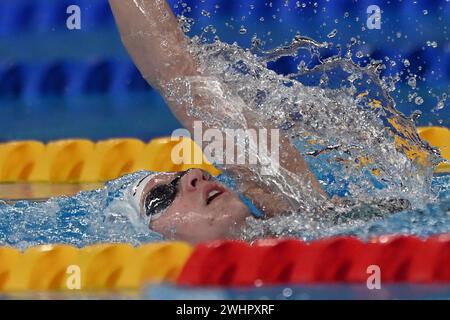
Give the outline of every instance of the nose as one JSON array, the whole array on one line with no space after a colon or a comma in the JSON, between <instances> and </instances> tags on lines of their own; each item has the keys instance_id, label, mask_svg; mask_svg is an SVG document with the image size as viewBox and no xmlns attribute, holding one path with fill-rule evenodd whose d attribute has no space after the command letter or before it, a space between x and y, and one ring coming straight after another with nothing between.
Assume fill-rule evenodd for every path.
<instances>
[{"instance_id":1,"label":"nose","mask_svg":"<svg viewBox=\"0 0 450 320\"><path fill-rule=\"evenodd\" d=\"M210 176L207 172L200 169L190 169L181 179L181 183L184 190L189 191L195 191L197 190L199 185L202 181L206 181L210 180Z\"/></svg>"}]
</instances>

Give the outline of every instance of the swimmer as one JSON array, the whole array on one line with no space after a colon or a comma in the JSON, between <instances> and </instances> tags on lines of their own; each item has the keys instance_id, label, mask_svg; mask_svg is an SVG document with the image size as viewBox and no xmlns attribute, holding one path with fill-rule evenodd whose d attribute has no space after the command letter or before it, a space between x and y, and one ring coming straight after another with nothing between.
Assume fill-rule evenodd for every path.
<instances>
[{"instance_id":1,"label":"swimmer","mask_svg":"<svg viewBox=\"0 0 450 320\"><path fill-rule=\"evenodd\" d=\"M216 83L220 81L202 73L194 58L190 53L187 40L168 4L163 0L109 0L123 42L134 62L148 83L159 91L178 120L193 134L194 121L201 121L197 114L220 113L228 122L243 128L264 127L270 132L271 127L255 114L248 114L245 108L240 107L244 103L239 97L233 96L231 101L226 99L228 91L225 84ZM132 189L133 197L140 214L148 219L148 224L151 229L162 234L166 239L187 241L192 243L220 239L232 239L238 237L239 231L245 224L246 218L252 215L258 218L267 218L280 213L292 211L294 204L280 194L273 192L270 185L254 178L252 171L243 165L224 165L224 171L230 175L238 174L244 181L239 194L200 169L193 169L182 172L150 174L135 184ZM332 205L335 200L331 201L309 169L304 159L287 137L280 137L280 152L279 164L286 176L291 176L303 186L309 186L302 195ZM175 99L169 85L176 79L194 79L190 85L192 102L200 112L193 114L188 111L188 103ZM204 87L196 85L195 79L205 77L216 84L217 95L204 94ZM213 128L212 123L206 124L209 128Z\"/></svg>"}]
</instances>

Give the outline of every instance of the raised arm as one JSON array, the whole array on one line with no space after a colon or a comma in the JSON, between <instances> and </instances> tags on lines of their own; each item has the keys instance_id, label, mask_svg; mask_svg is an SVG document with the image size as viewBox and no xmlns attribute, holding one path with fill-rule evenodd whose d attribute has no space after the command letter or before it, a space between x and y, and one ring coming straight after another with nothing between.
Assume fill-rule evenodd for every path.
<instances>
[{"instance_id":1,"label":"raised arm","mask_svg":"<svg viewBox=\"0 0 450 320\"><path fill-rule=\"evenodd\" d=\"M165 0L109 0L124 44L144 78L155 88L159 90L169 106L172 112L185 127L192 132L194 120L203 120L188 111L195 108L205 120L210 112L210 119L220 119L241 127L247 127L245 119L241 112L243 101L237 97L231 96L221 82L214 78L201 74L194 58L190 53L187 39L178 24L177 20Z\"/></svg>"},{"instance_id":2,"label":"raised arm","mask_svg":"<svg viewBox=\"0 0 450 320\"><path fill-rule=\"evenodd\" d=\"M159 90L169 106L172 112L187 129L193 132L194 122L203 120L204 129L213 128L222 128L224 123L235 129L240 128L245 129L254 127L258 121L254 121L254 115L246 113L246 108L242 99L238 96L232 94L220 80L201 73L199 66L190 52L186 37L178 25L177 20L165 0L109 0L124 44L142 75L151 85ZM281 138L280 164L283 169L300 177L300 183L310 185L322 197L326 197L317 180L309 171L306 163L302 157L286 138ZM255 197L261 198L260 191L255 191ZM258 126L270 128L270 124L260 124ZM249 195L258 188L249 188Z\"/></svg>"},{"instance_id":3,"label":"raised arm","mask_svg":"<svg viewBox=\"0 0 450 320\"><path fill-rule=\"evenodd\" d=\"M169 81L174 78L199 75L194 61L188 50L186 37L178 25L177 20L165 0L109 0L122 40L133 60L145 79L153 86L160 89L162 83Z\"/></svg>"}]
</instances>

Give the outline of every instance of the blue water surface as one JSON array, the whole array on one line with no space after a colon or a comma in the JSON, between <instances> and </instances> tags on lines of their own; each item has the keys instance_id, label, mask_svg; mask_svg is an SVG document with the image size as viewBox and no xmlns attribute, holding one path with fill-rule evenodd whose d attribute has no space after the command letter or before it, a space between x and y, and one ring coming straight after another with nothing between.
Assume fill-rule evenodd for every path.
<instances>
[{"instance_id":1,"label":"blue water surface","mask_svg":"<svg viewBox=\"0 0 450 320\"><path fill-rule=\"evenodd\" d=\"M162 240L160 235L148 229L144 222L140 221L130 205L126 195L133 182L143 176L146 172L139 172L110 182L104 187L98 190L82 192L72 197L60 197L40 203L32 203L24 201L18 202L14 205L0 203L0 246L11 246L23 249L34 245L54 243L70 244L79 247L97 243L114 242L125 242L135 245ZM408 234L423 237L437 234L450 233L450 174L434 176L432 187L437 200L426 205L421 209L400 212L371 220L357 226L347 225L343 228L326 229L314 235L314 239L338 235L353 235L363 239L373 236L388 234Z\"/></svg>"}]
</instances>

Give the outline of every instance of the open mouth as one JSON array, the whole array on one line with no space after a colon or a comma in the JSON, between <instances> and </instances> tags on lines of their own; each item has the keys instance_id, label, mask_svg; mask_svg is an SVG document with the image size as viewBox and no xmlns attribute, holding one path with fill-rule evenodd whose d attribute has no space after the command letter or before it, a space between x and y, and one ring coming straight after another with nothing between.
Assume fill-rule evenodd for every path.
<instances>
[{"instance_id":1,"label":"open mouth","mask_svg":"<svg viewBox=\"0 0 450 320\"><path fill-rule=\"evenodd\" d=\"M207 193L207 197L206 204L208 205L213 201L219 197L226 192L222 189L218 187L214 187Z\"/></svg>"}]
</instances>

